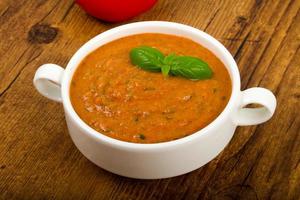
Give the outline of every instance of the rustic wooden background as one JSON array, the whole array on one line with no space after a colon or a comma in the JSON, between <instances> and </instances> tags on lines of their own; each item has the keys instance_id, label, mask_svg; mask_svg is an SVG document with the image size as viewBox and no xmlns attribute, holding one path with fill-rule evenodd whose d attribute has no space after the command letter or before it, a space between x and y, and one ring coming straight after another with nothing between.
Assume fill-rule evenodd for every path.
<instances>
[{"instance_id":1,"label":"rustic wooden background","mask_svg":"<svg viewBox=\"0 0 300 200\"><path fill-rule=\"evenodd\" d=\"M202 29L220 40L231 52L238 63L242 79L242 89L255 86L270 88L277 95L278 105L275 115L269 122L258 126L240 127L228 147L214 160L200 169L185 175L173 178L160 180L137 180L121 177L102 170L83 157L73 144L68 134L61 105L45 98L38 94L32 84L33 74L42 63L55 63L65 66L72 55L81 45L96 35L119 24L104 23L89 16L70 0L0 0L0 198L5 199L281 199L300 199L300 79L300 0L160 0L152 10L130 21L161 20L180 22Z\"/></svg>"}]
</instances>

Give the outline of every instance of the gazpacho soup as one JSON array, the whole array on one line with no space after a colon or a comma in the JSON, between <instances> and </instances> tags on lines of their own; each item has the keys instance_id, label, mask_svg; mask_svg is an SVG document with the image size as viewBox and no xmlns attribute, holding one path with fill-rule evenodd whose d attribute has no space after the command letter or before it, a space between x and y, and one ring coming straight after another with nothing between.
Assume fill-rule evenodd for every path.
<instances>
[{"instance_id":1,"label":"gazpacho soup","mask_svg":"<svg viewBox=\"0 0 300 200\"><path fill-rule=\"evenodd\" d=\"M170 141L190 135L198 131L213 121L222 112L229 100L231 93L231 79L225 66L213 53L199 44L189 39L172 35L147 33L134 35L115 40L100 47L84 58L74 73L70 87L70 97L72 105L79 116L84 122L101 134L123 141L138 143L154 143Z\"/></svg>"}]
</instances>

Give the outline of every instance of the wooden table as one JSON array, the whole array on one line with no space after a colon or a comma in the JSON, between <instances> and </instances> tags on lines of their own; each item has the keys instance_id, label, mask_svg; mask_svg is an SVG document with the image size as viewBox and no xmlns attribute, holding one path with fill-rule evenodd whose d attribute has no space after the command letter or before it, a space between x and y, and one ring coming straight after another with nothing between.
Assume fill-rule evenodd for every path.
<instances>
[{"instance_id":1,"label":"wooden table","mask_svg":"<svg viewBox=\"0 0 300 200\"><path fill-rule=\"evenodd\" d=\"M300 199L300 72L300 0L222 0L160 0L152 10L128 22L148 20L162 20L179 22L193 26L205 31L217 38L229 49L238 63L242 79L242 89L257 86L266 87L274 92L278 101L276 113L270 121L259 126L243 127L238 128L232 141L220 155L208 164L188 174L173 178L158 180L137 180L121 177L105 171L88 161L76 148L69 137L61 104L48 100L37 93L32 84L33 75L40 65L46 63L55 63L65 66L72 55L84 43L96 35L119 24L103 23L88 15L70 0L1 0L0 5L0 195L2 199L214 199Z\"/></svg>"}]
</instances>

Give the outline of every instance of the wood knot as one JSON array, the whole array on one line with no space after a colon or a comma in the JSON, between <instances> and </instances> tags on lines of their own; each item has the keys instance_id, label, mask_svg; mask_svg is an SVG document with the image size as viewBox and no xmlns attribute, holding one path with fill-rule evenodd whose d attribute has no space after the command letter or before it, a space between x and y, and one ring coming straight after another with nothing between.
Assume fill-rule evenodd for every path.
<instances>
[{"instance_id":1,"label":"wood knot","mask_svg":"<svg viewBox=\"0 0 300 200\"><path fill-rule=\"evenodd\" d=\"M58 29L50 26L51 25L45 24L37 24L33 26L32 26L28 34L28 41L32 43L38 43L40 44L45 43L47 44L53 41L57 35L58 31Z\"/></svg>"},{"instance_id":2,"label":"wood knot","mask_svg":"<svg viewBox=\"0 0 300 200\"><path fill-rule=\"evenodd\" d=\"M6 165L2 165L1 167L0 165L0 169L5 169L6 167Z\"/></svg>"}]
</instances>

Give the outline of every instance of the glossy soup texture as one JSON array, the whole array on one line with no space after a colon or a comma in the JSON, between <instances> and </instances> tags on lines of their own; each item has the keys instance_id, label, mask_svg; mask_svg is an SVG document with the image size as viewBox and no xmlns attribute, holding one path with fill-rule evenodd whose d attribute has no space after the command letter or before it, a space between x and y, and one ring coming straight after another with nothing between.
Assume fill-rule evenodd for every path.
<instances>
[{"instance_id":1,"label":"glossy soup texture","mask_svg":"<svg viewBox=\"0 0 300 200\"><path fill-rule=\"evenodd\" d=\"M138 143L154 143L174 140L195 133L210 123L220 114L227 104L231 94L231 81L228 73L223 63L210 51L198 44L186 38L161 34L138 34L113 41L97 49L88 55L79 65L73 77L70 88L70 95L72 104L79 117L98 132L119 140ZM214 72L212 79L195 81L173 76L165 77L160 73L145 71L131 64L129 54L130 50L141 45L145 45L157 48L165 54L175 53L179 55L186 55L198 57L208 63Z\"/></svg>"}]
</instances>

